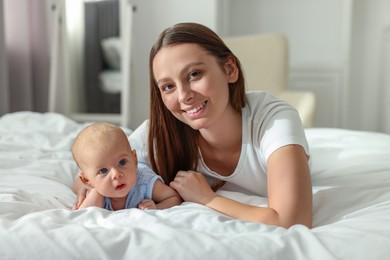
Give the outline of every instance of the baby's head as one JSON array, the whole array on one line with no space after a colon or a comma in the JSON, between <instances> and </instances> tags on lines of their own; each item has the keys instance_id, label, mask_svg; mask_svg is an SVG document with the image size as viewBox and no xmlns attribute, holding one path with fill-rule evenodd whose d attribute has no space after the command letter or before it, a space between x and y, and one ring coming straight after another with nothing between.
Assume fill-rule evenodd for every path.
<instances>
[{"instance_id":1,"label":"baby's head","mask_svg":"<svg viewBox=\"0 0 390 260\"><path fill-rule=\"evenodd\" d=\"M131 151L131 147L128 140L126 135L123 130L119 127L115 125L107 123L96 123L86 127L79 133L74 142L72 148L72 154L75 160L78 165L83 164L85 160L89 157L90 153L105 153L109 156L111 154L109 150L113 149L117 150L120 146L127 150ZM118 144L119 146L115 145Z\"/></svg>"},{"instance_id":2,"label":"baby's head","mask_svg":"<svg viewBox=\"0 0 390 260\"><path fill-rule=\"evenodd\" d=\"M122 129L118 126L106 123L96 123L88 126L79 133L74 142L72 148L72 154L75 161L80 169L80 179L86 184L92 187L96 187L101 182L100 179L104 176L116 174L112 179L119 178L131 179L132 181L136 176L137 158L135 150L132 150L126 135Z\"/></svg>"}]
</instances>

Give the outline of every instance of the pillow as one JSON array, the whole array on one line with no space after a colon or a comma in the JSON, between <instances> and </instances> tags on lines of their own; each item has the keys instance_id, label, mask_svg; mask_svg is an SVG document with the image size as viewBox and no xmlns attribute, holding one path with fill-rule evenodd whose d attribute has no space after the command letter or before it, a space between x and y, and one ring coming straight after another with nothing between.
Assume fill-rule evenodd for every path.
<instances>
[{"instance_id":1,"label":"pillow","mask_svg":"<svg viewBox=\"0 0 390 260\"><path fill-rule=\"evenodd\" d=\"M118 37L108 37L110 38L105 38L101 40L101 45L103 52L103 56L109 67L116 70L120 70L121 64L122 44L121 39Z\"/></svg>"},{"instance_id":2,"label":"pillow","mask_svg":"<svg viewBox=\"0 0 390 260\"><path fill-rule=\"evenodd\" d=\"M99 73L100 86L103 92L105 93L116 94L121 93L122 87L122 73L117 70L105 70Z\"/></svg>"}]
</instances>

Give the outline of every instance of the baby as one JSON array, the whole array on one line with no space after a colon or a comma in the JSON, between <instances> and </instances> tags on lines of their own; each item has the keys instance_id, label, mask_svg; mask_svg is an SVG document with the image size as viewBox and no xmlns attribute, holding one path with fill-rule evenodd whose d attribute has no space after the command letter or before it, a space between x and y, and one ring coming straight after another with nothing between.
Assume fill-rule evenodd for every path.
<instances>
[{"instance_id":1,"label":"baby","mask_svg":"<svg viewBox=\"0 0 390 260\"><path fill-rule=\"evenodd\" d=\"M106 123L97 123L89 126L84 129L79 133L74 142L72 148L72 155L80 170L79 175L80 179L89 189L86 198L77 208L83 208L92 206L103 207L109 210L118 210L127 208L152 209L165 209L182 203L182 200L178 193L168 186L164 184L161 177L157 175L147 167L138 166L138 163L136 151L132 149L126 135L120 127Z\"/></svg>"}]
</instances>

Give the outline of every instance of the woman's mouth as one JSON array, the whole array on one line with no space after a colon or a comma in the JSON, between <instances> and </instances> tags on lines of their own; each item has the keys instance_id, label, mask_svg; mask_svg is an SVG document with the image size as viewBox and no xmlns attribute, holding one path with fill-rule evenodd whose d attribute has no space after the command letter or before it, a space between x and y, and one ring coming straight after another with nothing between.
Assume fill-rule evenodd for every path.
<instances>
[{"instance_id":1,"label":"woman's mouth","mask_svg":"<svg viewBox=\"0 0 390 260\"><path fill-rule=\"evenodd\" d=\"M190 110L184 111L188 114L194 114L198 112L200 110L206 105L207 101L206 101L202 103L196 107Z\"/></svg>"}]
</instances>

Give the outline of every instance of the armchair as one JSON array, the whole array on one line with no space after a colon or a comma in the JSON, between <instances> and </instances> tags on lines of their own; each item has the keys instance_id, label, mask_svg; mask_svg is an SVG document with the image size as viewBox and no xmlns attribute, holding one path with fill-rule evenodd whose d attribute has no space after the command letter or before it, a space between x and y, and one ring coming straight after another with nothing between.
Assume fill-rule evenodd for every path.
<instances>
[{"instance_id":1,"label":"armchair","mask_svg":"<svg viewBox=\"0 0 390 260\"><path fill-rule=\"evenodd\" d=\"M242 65L246 82L246 91L260 90L267 91L283 100L287 101L298 110L304 127L309 127L313 126L314 116L316 104L316 98L313 92L307 91L296 91L288 89L288 42L284 35L277 33L266 33L262 34L257 34L241 36L234 36L222 38L227 45L239 59Z\"/></svg>"}]
</instances>

